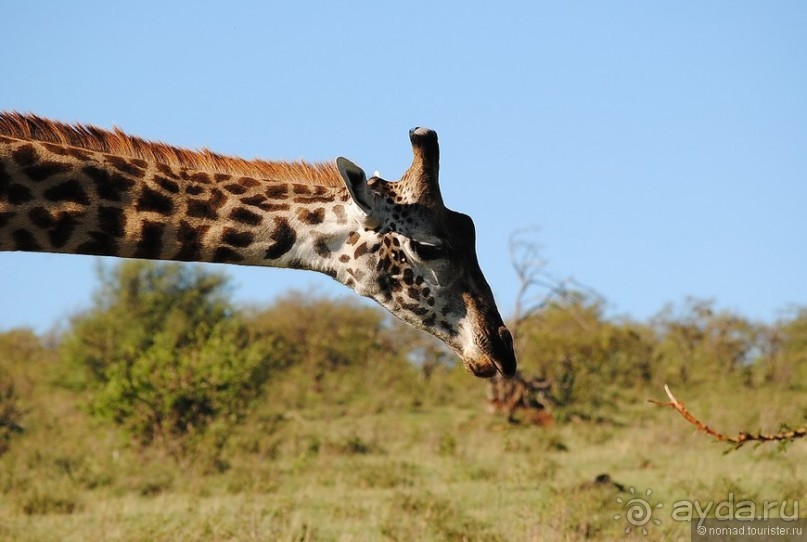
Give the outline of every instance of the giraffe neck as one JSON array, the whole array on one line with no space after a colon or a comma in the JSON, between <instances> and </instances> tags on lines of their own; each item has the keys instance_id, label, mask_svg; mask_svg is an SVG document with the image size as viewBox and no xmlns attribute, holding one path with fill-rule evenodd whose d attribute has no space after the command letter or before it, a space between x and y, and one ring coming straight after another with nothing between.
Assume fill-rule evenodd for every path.
<instances>
[{"instance_id":1,"label":"giraffe neck","mask_svg":"<svg viewBox=\"0 0 807 542\"><path fill-rule=\"evenodd\" d=\"M477 376L488 377L498 371L511 376L517 367L511 339L498 311L490 288L480 270L475 249L475 232L472 218L444 207L438 184L439 152L436 132L420 127L410 131L414 162L395 184L376 177L368 179L362 169L343 157L330 164L249 161L202 151L190 151L84 125L68 125L29 115L0 112L0 249L91 254L152 259L229 263L308 269L327 273L362 295L375 299L397 317L436 336L461 356L465 366Z\"/></svg>"},{"instance_id":2,"label":"giraffe neck","mask_svg":"<svg viewBox=\"0 0 807 542\"><path fill-rule=\"evenodd\" d=\"M102 255L149 259L228 263L309 269L324 272L348 284L351 280L348 252L359 239L360 224L351 211L347 190L340 186L268 180L249 175L218 173L53 143L0 136L0 250L13 250Z\"/></svg>"}]
</instances>

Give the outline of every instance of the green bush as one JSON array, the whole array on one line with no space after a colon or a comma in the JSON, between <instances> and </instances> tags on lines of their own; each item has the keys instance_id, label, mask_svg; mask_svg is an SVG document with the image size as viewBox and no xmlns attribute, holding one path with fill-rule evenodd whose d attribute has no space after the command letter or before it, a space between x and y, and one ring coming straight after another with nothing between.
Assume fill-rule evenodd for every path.
<instances>
[{"instance_id":1,"label":"green bush","mask_svg":"<svg viewBox=\"0 0 807 542\"><path fill-rule=\"evenodd\" d=\"M401 337L412 337L377 307L351 299L337 299L320 296L307 296L298 292L291 292L276 300L272 305L245 318L255 340L272 342L278 345L278 355L286 372L270 383L268 393L286 410L321 405L326 408L356 406L363 410L377 411L410 403L419 390L418 371L408 359L408 345L401 342Z\"/></svg>"},{"instance_id":2,"label":"green bush","mask_svg":"<svg viewBox=\"0 0 807 542\"><path fill-rule=\"evenodd\" d=\"M751 372L766 348L769 337L764 326L753 323L747 319L727 311L716 311L713 302L694 299L688 299L681 308L667 307L654 319L654 326L658 337L655 355L655 363L661 381L672 384L679 383L684 384L712 381L738 377L746 383L751 383Z\"/></svg>"},{"instance_id":3,"label":"green bush","mask_svg":"<svg viewBox=\"0 0 807 542\"><path fill-rule=\"evenodd\" d=\"M22 432L22 413L19 403L17 393L14 384L11 380L10 376L0 366L0 455L6 452L14 435Z\"/></svg>"},{"instance_id":4,"label":"green bush","mask_svg":"<svg viewBox=\"0 0 807 542\"><path fill-rule=\"evenodd\" d=\"M225 420L225 426L238 422L258 395L272 367L272 344L266 341L252 342L242 320L235 316L226 298L226 279L222 275L186 265L130 261L101 272L101 283L93 309L75 319L71 330L64 339L62 352L69 363L84 369L85 379L77 384L92 391L91 411L98 416L115 421L143 444L159 443L180 456L199 440L214 420Z\"/></svg>"},{"instance_id":5,"label":"green bush","mask_svg":"<svg viewBox=\"0 0 807 542\"><path fill-rule=\"evenodd\" d=\"M44 384L50 375L48 370L52 364L52 351L46 348L32 330L21 328L0 332L0 455L6 452L13 438L23 432L25 414L30 410L29 400L36 386Z\"/></svg>"},{"instance_id":6,"label":"green bush","mask_svg":"<svg viewBox=\"0 0 807 542\"><path fill-rule=\"evenodd\" d=\"M640 326L629 322L615 322L604 317L602 303L582 295L569 295L564 304L550 304L530 317L520 328L523 346L520 353L523 371L528 374L537 374L552 383L550 394L553 403L569 414L597 416L603 406L610 404L620 390L645 385L652 377L651 366L653 343L648 331Z\"/></svg>"}]
</instances>

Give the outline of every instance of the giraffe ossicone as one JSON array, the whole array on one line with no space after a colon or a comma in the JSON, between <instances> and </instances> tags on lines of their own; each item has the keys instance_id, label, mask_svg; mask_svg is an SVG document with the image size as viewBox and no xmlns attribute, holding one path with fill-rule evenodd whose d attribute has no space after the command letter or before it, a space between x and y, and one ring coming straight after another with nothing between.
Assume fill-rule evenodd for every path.
<instances>
[{"instance_id":1,"label":"giraffe ossicone","mask_svg":"<svg viewBox=\"0 0 807 542\"><path fill-rule=\"evenodd\" d=\"M469 216L445 208L439 185L439 147L436 132L425 128L412 129L409 135L414 155L412 164L398 181L383 180L377 173L368 179L362 168L342 157L331 163L250 161L203 151L186 150L91 126L65 124L30 115L0 112L0 250L87 254L165 260L209 262L304 269L322 272L382 305L397 317L439 338L460 356L466 368L479 377L515 374L516 362L511 336L502 320L476 257L474 224Z\"/></svg>"}]
</instances>

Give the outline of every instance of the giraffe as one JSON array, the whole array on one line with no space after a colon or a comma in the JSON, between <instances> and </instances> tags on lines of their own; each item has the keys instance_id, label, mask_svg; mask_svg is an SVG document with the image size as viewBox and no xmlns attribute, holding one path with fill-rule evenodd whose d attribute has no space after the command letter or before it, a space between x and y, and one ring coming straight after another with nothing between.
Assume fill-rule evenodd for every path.
<instances>
[{"instance_id":1,"label":"giraffe","mask_svg":"<svg viewBox=\"0 0 807 542\"><path fill-rule=\"evenodd\" d=\"M164 260L222 263L302 269L325 273L363 296L373 299L402 320L437 337L458 354L467 370L479 377L515 374L516 362L511 335L504 324L476 258L474 225L471 217L445 208L439 186L439 146L436 132L418 127L408 133L413 151L413 163L398 181L387 181L375 175L368 179L362 168L342 156L331 163L275 162L228 157L205 150L191 151L88 125L67 124L32 115L0 112L0 250L67 253Z\"/></svg>"}]
</instances>

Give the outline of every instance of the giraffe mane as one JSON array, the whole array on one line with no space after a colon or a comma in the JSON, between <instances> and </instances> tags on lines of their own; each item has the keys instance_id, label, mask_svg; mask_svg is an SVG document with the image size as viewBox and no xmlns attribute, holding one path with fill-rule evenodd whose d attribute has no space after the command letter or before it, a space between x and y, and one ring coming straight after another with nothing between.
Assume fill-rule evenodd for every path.
<instances>
[{"instance_id":1,"label":"giraffe mane","mask_svg":"<svg viewBox=\"0 0 807 542\"><path fill-rule=\"evenodd\" d=\"M111 131L86 124L69 124L51 120L31 114L23 114L15 112L0 112L0 135L20 139L45 142L112 154L214 173L253 176L269 180L286 181L304 184L330 186L342 186L343 182L334 163L313 163L302 161L269 161L258 159L251 160L215 153L207 149L192 150L150 141L127 134L116 127Z\"/></svg>"}]
</instances>

